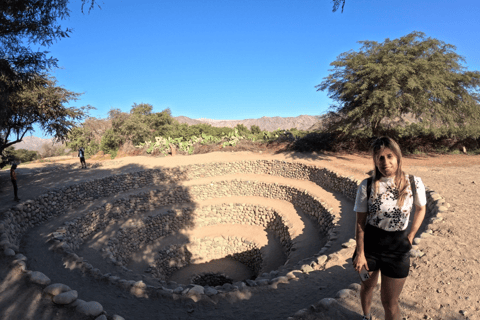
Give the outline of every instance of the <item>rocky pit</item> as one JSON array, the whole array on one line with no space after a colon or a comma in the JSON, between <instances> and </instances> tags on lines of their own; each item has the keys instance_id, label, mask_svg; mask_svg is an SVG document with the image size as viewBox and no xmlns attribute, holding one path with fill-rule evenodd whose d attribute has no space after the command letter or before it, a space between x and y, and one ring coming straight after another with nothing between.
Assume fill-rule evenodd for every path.
<instances>
[{"instance_id":1,"label":"rocky pit","mask_svg":"<svg viewBox=\"0 0 480 320\"><path fill-rule=\"evenodd\" d=\"M54 221L66 211L84 210L48 235L50 249L63 255L63 264L68 270L79 269L94 281L98 280L118 287L138 297L148 298L184 296L198 300L205 296L223 298L227 292L250 290L264 286L277 289L278 284L286 285L298 279L298 272L308 275L311 271L324 269L335 263L335 255L324 255L338 237L339 212L335 212L312 190L312 186L336 192L350 201L354 199L359 181L351 177L341 176L330 170L303 163L273 160L242 161L187 165L170 168L152 169L110 176L53 190L6 211L3 219L0 223L1 239L5 255L13 257L21 245L22 238L30 228ZM426 220L437 214L439 207L435 204L434 194L429 189L427 196L429 202ZM16 262L27 272L26 256L16 255ZM100 206L90 204L107 197L115 198ZM342 244L346 248L353 248L355 241Z\"/></svg>"},{"instance_id":2,"label":"rocky pit","mask_svg":"<svg viewBox=\"0 0 480 320\"><path fill-rule=\"evenodd\" d=\"M163 282L174 279L186 286L201 273L219 271L235 281L254 280L262 274L272 272L287 262L293 264L306 257L297 257L297 261L290 253L297 250L294 240L296 230L302 230L305 224L296 217L286 216L279 209L250 203L227 203L222 201L233 196L270 198L289 202L308 217L308 223L315 225L320 235L319 240L325 244L328 239L328 232L333 227L334 215L321 200L310 195L308 191L285 185L235 179L188 186L172 186L164 183L158 188L121 199L91 211L66 223L52 234L52 240L59 242L64 250L71 250L79 256L85 243L96 239L103 239L103 247L99 249L104 258L110 263L133 272L132 268L145 275L145 279L156 279ZM153 170L104 179L93 184L97 191L106 192L130 190L130 184L135 188L177 178L188 180L219 176L232 171L252 174L265 173L291 177L321 180L325 183L328 178L327 172L313 167L295 165L291 168L285 163L255 161L183 167L168 171ZM208 199L224 199L212 205L198 205ZM66 189L65 194L77 194L81 187ZM248 227L256 236L248 237L241 232ZM93 274L100 275L101 271L92 266ZM222 260L223 269L217 265ZM233 232L228 231L229 226L234 228Z\"/></svg>"}]
</instances>

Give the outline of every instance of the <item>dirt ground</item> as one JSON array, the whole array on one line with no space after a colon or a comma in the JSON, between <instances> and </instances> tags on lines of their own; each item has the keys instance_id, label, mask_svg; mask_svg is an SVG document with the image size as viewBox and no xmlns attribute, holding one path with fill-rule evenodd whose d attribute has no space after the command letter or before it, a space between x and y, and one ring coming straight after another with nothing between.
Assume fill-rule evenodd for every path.
<instances>
[{"instance_id":1,"label":"dirt ground","mask_svg":"<svg viewBox=\"0 0 480 320\"><path fill-rule=\"evenodd\" d=\"M419 246L426 256L412 259L411 272L401 296L402 317L406 319L480 319L480 253L480 236L477 231L480 219L476 214L480 197L480 156L462 155L405 156L403 164L405 171L419 176L428 187L440 193L451 206L443 221L431 226L432 236L422 240ZM98 199L82 210L70 212L29 231L19 251L28 257L27 269L40 271L50 276L53 282L65 283L79 292L79 299L100 302L109 315L119 314L127 319L285 319L326 297L334 297L336 292L359 280L351 266L350 252L324 270L314 272L275 290L263 287L253 290L249 295L209 301L197 302L159 298L147 299L135 297L115 287L96 281L76 270L69 270L63 266L60 256L50 251L44 240L55 227L83 212L114 199ZM157 158L140 156L93 162L87 160L90 169L81 170L77 158L56 162L19 165L18 172L19 196L23 201L34 198L50 189L117 174L153 168L168 168L186 164L261 159L272 159L301 162L328 168L343 174L361 179L372 169L372 159L366 154L348 154L288 153L266 150L261 153L245 152L217 152L198 155ZM41 291L40 287L28 283L22 273L10 269L6 258L0 255L0 319L86 319L73 312L71 308L55 306ZM320 197L340 215L339 238L326 254L340 251L342 243L353 237L355 216L352 211L353 203L337 193L322 189L312 183L292 180L289 184L299 184ZM0 219L3 211L15 205L7 170L0 171ZM300 240L304 248L316 250L323 240L314 238L315 228L305 229ZM102 270L110 268L92 247L87 260ZM384 319L378 291L374 299L373 313L376 319ZM258 175L259 181L287 183L279 177ZM343 304L353 311L360 312L359 301L347 301ZM254 199L257 204L262 204L262 199ZM243 229L234 232L248 232ZM312 254L307 249L305 255ZM282 204L268 203L273 206Z\"/></svg>"}]
</instances>

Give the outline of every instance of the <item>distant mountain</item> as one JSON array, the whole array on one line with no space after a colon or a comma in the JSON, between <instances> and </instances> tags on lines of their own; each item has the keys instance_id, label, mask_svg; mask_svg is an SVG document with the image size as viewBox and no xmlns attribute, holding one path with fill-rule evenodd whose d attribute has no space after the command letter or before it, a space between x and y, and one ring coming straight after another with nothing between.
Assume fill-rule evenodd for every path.
<instances>
[{"instance_id":1,"label":"distant mountain","mask_svg":"<svg viewBox=\"0 0 480 320\"><path fill-rule=\"evenodd\" d=\"M192 119L184 116L179 116L177 117L173 117L180 123L185 123L189 125L194 125L203 123L205 123L201 121L196 119Z\"/></svg>"},{"instance_id":2,"label":"distant mountain","mask_svg":"<svg viewBox=\"0 0 480 320\"><path fill-rule=\"evenodd\" d=\"M22 139L22 141L13 145L16 150L21 149L23 149L35 151L40 151L42 146L44 143L48 143L52 144L53 140L52 139L40 138L33 136L27 136Z\"/></svg>"},{"instance_id":3,"label":"distant mountain","mask_svg":"<svg viewBox=\"0 0 480 320\"><path fill-rule=\"evenodd\" d=\"M181 123L186 123L190 125L201 123L206 123L216 127L228 127L232 128L239 124L242 124L249 128L253 125L259 126L261 130L273 131L278 129L287 130L292 128L296 128L299 130L307 130L310 128L320 120L321 120L321 116L316 116L303 115L295 117L264 117L257 119L233 120L216 120L200 118L202 119L192 119L184 116L174 117Z\"/></svg>"},{"instance_id":4,"label":"distant mountain","mask_svg":"<svg viewBox=\"0 0 480 320\"><path fill-rule=\"evenodd\" d=\"M257 119L233 120L217 120L201 118L202 119L194 119L183 116L173 117L180 123L185 123L189 125L194 125L204 123L209 124L215 127L228 127L233 128L238 124L242 124L249 128L253 125L257 125L262 130L273 131L278 129L287 130L292 128L296 128L299 130L307 130L311 131L323 118L323 116L318 116L303 115L295 117L264 117ZM32 136L24 137L22 142L13 145L15 149L22 149L40 151L43 144L46 143L52 143L53 139L45 139Z\"/></svg>"}]
</instances>

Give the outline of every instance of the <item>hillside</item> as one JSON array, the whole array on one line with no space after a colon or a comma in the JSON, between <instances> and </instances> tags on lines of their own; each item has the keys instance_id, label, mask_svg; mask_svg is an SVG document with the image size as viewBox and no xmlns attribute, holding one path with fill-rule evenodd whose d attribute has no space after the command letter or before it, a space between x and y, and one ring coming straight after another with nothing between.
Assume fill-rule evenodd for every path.
<instances>
[{"instance_id":1,"label":"hillside","mask_svg":"<svg viewBox=\"0 0 480 320\"><path fill-rule=\"evenodd\" d=\"M287 130L292 128L296 128L299 130L307 130L319 121L320 116L301 115L296 117L262 117L258 119L230 120L195 119L182 116L176 117L174 118L181 123L186 123L190 125L201 123L207 123L215 127L228 127L232 128L239 124L242 124L249 128L253 125L259 126L261 130L273 131L279 129Z\"/></svg>"},{"instance_id":2,"label":"hillside","mask_svg":"<svg viewBox=\"0 0 480 320\"><path fill-rule=\"evenodd\" d=\"M308 130L310 131L317 126L322 117L323 116L316 116L302 115L295 117L264 117L257 119L231 120L217 120L200 118L202 119L194 119L183 116L173 117L180 123L185 123L189 125L194 125L204 123L209 124L215 127L228 127L232 128L239 124L242 124L249 128L253 125L257 125L262 130L273 131L278 129L287 130L292 128L296 128L299 130ZM23 141L14 145L15 149L23 149L35 151L40 151L43 144L46 143L52 143L52 139L41 138L33 136L28 136L23 138Z\"/></svg>"},{"instance_id":3,"label":"hillside","mask_svg":"<svg viewBox=\"0 0 480 320\"><path fill-rule=\"evenodd\" d=\"M37 137L33 136L26 136L28 137L24 137L22 141L18 143L13 145L16 150L20 149L24 149L34 151L40 151L42 146L44 143L48 143L52 144L52 139L42 138Z\"/></svg>"}]
</instances>

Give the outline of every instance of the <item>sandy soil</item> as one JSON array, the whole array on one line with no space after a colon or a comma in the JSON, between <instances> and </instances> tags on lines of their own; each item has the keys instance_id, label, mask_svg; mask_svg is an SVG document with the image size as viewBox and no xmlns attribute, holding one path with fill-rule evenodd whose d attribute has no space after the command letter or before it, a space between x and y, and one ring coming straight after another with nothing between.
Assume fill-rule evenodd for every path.
<instances>
[{"instance_id":1,"label":"sandy soil","mask_svg":"<svg viewBox=\"0 0 480 320\"><path fill-rule=\"evenodd\" d=\"M420 176L427 186L441 194L452 207L443 221L433 226L433 236L422 241L420 248L427 255L412 260L412 271L400 299L405 319L480 319L479 235L476 230L480 220L476 214L480 190L480 156L446 155L410 157L404 159L404 171ZM128 319L284 319L326 297L334 297L337 291L359 280L351 267L350 252L340 255L338 260L327 264L326 270L313 272L275 290L264 287L252 291L250 295L240 295L226 299L198 302L157 298L151 299L138 298L116 288L84 276L81 272L63 267L60 256L48 250L44 240L53 229L75 216L126 194L105 199L97 199L81 210L73 211L32 230L25 236L21 250L29 259L27 268L40 271L50 276L53 282L65 283L79 292L79 299L100 301L109 315L116 313ZM372 167L371 160L367 155L282 153L276 154L261 154L248 152L228 153L217 152L203 155L159 158L145 157L130 157L101 162L97 168L81 170L77 159L58 162L20 166L18 170L19 195L22 201L34 198L50 189L116 174L160 167L167 168L185 164L256 159L273 159L302 162L332 169L343 174L363 178ZM84 319L69 308L54 306L41 292L40 288L27 282L22 274L9 268L6 259L0 256L0 319ZM354 224L353 203L337 193L322 189L312 183L287 179L290 185L299 184L322 199L340 215L339 238L326 254L341 250L340 244L354 237ZM296 253L298 259L318 251L324 242L300 212L281 203L266 203L271 199L250 199L254 203L282 207L286 213L298 219L298 246L303 249ZM1 171L0 176L0 213L15 204L7 171ZM93 241L81 253L95 266L106 272L113 267L103 260L94 246L99 244ZM384 319L378 292L375 296L373 313L379 319ZM284 178L269 176L255 176L256 180L284 183ZM343 302L351 310L359 313L360 309L357 299ZM257 233L253 230L239 230L238 226L227 232ZM120 274L131 279L136 279L134 274ZM272 268L283 262L281 260L272 262ZM269 248L275 257L275 248ZM228 229L219 229L220 234ZM220 177L224 180L234 177ZM199 183L190 181L184 184ZM226 266L221 263L219 269ZM130 192L137 193L144 189Z\"/></svg>"}]
</instances>

